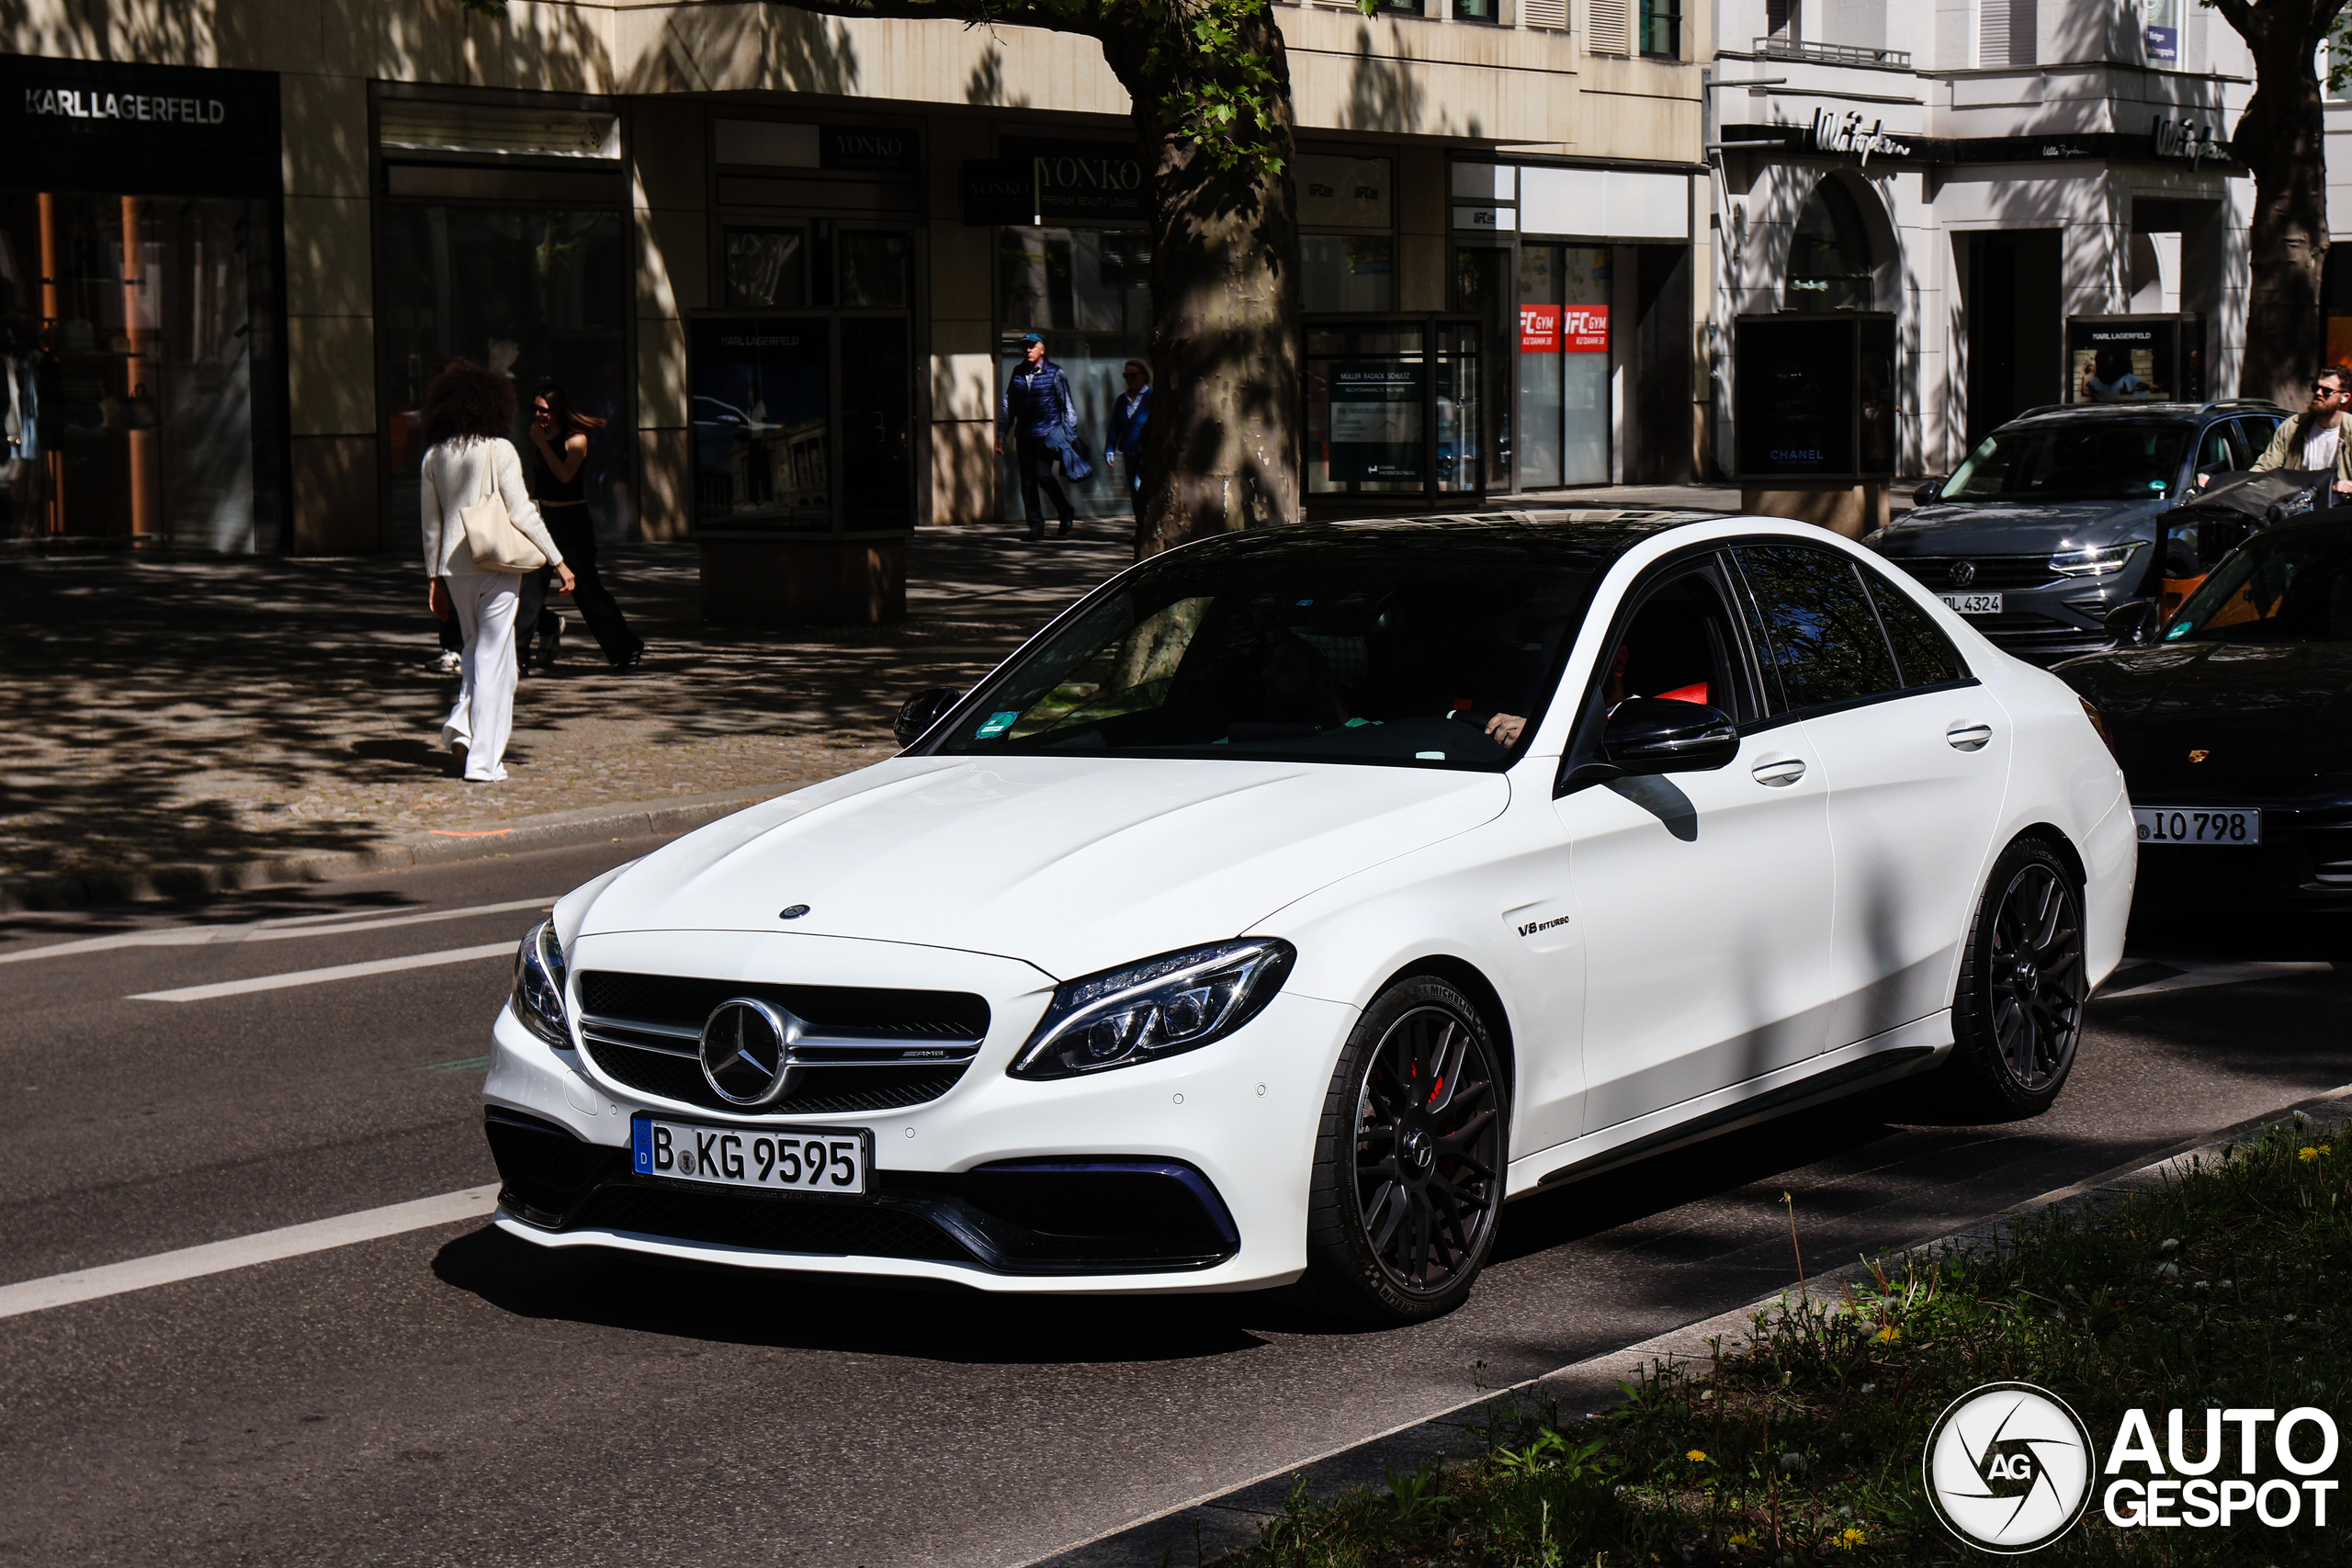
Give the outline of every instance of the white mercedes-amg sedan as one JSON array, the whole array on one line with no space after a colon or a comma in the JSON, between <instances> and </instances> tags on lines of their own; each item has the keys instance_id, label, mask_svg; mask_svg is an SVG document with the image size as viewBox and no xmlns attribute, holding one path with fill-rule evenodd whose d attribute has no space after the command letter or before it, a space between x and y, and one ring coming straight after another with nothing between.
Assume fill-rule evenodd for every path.
<instances>
[{"instance_id":1,"label":"white mercedes-amg sedan","mask_svg":"<svg viewBox=\"0 0 2352 1568\"><path fill-rule=\"evenodd\" d=\"M1582 513L1311 525L1222 536L1158 556L1094 590L968 693L923 693L900 715L901 756L745 810L576 889L524 941L485 1089L487 1132L503 1183L496 1224L527 1241L769 1269L911 1278L1015 1292L1209 1292L1294 1286L1326 1314L1397 1324L1449 1311L1473 1288L1508 1201L1721 1131L1908 1076L1946 1111L2010 1121L2049 1107L2073 1066L2086 997L2119 960L2135 869L2134 819L2097 715L2054 677L1998 652L1933 596L1847 542L1802 524L1693 514Z\"/></svg>"}]
</instances>

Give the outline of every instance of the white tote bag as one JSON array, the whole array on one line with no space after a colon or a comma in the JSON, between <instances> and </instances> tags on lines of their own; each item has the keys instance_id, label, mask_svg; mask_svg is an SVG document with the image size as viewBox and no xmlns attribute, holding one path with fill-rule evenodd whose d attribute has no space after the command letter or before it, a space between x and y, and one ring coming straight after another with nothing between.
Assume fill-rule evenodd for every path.
<instances>
[{"instance_id":1,"label":"white tote bag","mask_svg":"<svg viewBox=\"0 0 2352 1568\"><path fill-rule=\"evenodd\" d=\"M488 453L488 474L484 500L472 506L459 509L469 548L476 568L488 572L527 573L548 565L548 557L515 525L497 485L495 452Z\"/></svg>"}]
</instances>

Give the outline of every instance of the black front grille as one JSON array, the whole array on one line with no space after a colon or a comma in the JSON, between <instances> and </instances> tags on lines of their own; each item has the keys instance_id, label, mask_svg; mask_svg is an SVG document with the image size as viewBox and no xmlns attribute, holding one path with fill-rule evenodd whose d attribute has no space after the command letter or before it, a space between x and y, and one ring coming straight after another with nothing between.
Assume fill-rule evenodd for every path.
<instances>
[{"instance_id":1,"label":"black front grille","mask_svg":"<svg viewBox=\"0 0 2352 1568\"><path fill-rule=\"evenodd\" d=\"M1933 557L1887 557L1888 563L1905 570L1936 592L1987 592L2040 587L2059 581L2060 574L2050 570L2048 552L2031 555L2002 555ZM1953 581L1952 570L1963 561L1973 568L1973 578L1963 584Z\"/></svg>"},{"instance_id":2,"label":"black front grille","mask_svg":"<svg viewBox=\"0 0 2352 1568\"><path fill-rule=\"evenodd\" d=\"M681 1190L644 1185L610 1185L595 1193L564 1229L606 1229L644 1234L676 1240L775 1251L973 1262L973 1255L927 1219L907 1210L869 1205Z\"/></svg>"},{"instance_id":3,"label":"black front grille","mask_svg":"<svg viewBox=\"0 0 2352 1568\"><path fill-rule=\"evenodd\" d=\"M614 1019L664 1024L698 1032L712 1010L729 998L748 997L767 1000L790 1011L820 1034L858 1038L979 1041L985 1036L991 1014L985 999L970 993L792 985L594 971L579 976L579 997L583 1012Z\"/></svg>"},{"instance_id":4,"label":"black front grille","mask_svg":"<svg viewBox=\"0 0 2352 1568\"><path fill-rule=\"evenodd\" d=\"M763 1117L888 1111L934 1100L960 1081L989 1024L987 1000L970 993L778 984L587 970L577 977L584 1051L594 1065L617 1083L650 1095L708 1110L743 1113L711 1087L699 1062L697 1037L710 1013L729 998L753 998L771 1002L800 1019L811 1035L792 1094L760 1110ZM907 1065L877 1065L876 1057Z\"/></svg>"},{"instance_id":5,"label":"black front grille","mask_svg":"<svg viewBox=\"0 0 2352 1568\"><path fill-rule=\"evenodd\" d=\"M923 1103L942 1096L958 1081L969 1064L954 1064L934 1067L911 1068L861 1066L808 1067L792 1095L761 1110L763 1117L885 1111ZM591 1040L583 1047L592 1061L615 1081L644 1093L711 1110L741 1114L744 1109L722 1099L705 1077L699 1059Z\"/></svg>"}]
</instances>

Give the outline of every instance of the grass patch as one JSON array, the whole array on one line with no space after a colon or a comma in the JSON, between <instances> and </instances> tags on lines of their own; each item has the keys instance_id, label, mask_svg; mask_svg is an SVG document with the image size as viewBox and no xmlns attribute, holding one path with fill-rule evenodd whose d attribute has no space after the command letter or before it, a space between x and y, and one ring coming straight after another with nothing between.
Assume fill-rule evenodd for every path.
<instances>
[{"instance_id":1,"label":"grass patch","mask_svg":"<svg viewBox=\"0 0 2352 1568\"><path fill-rule=\"evenodd\" d=\"M2318 1408L2340 1416L2351 1366L2342 1281L2352 1264L2352 1140L2341 1154L2300 1114L2160 1188L2101 1207L2044 1211L2008 1234L1997 1249L1922 1255L1882 1265L1837 1301L1801 1301L1757 1316L1747 1343L1724 1348L1711 1377L1669 1366L1627 1389L1627 1402L1590 1419L1555 1408L1489 1405L1483 1454L1317 1503L1300 1482L1257 1546L1226 1559L1227 1568L1644 1568L1959 1563L1994 1561L1954 1539L1931 1514L1921 1482L1923 1443L1949 1403L1981 1384L2016 1379L2053 1391L2087 1422L2101 1466L2127 1408L2145 1409L2161 1448L2170 1407L2187 1409L2189 1456L2202 1452L2203 1407ZM2326 1527L2312 1526L2308 1495L2298 1525L2272 1529L2244 1514L2232 1529L2119 1529L2104 1519L2096 1476L2089 1513L2064 1540L2025 1561L2085 1565L2227 1564L2253 1568L2352 1561L2352 1492L2331 1495ZM2267 1426L2259 1433L2260 1479L2282 1478ZM2218 1480L2238 1472L2237 1427L2228 1426ZM2316 1457L2317 1432L2301 1427L2295 1448L2303 1460ZM2352 1431L2328 1476L2352 1471Z\"/></svg>"}]
</instances>

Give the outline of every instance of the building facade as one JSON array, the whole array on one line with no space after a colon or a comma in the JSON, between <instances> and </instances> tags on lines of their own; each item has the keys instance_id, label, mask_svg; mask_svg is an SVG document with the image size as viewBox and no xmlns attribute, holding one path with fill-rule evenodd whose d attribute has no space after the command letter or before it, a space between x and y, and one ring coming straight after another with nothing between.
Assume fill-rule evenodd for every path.
<instances>
[{"instance_id":1,"label":"building facade","mask_svg":"<svg viewBox=\"0 0 2352 1568\"><path fill-rule=\"evenodd\" d=\"M2030 406L2131 397L2213 399L2234 394L2245 342L2251 179L2227 156L2226 140L2252 89L2251 54L2217 12L2175 0L1945 0L1906 8L1877 0L1724 0L1719 9L1707 128L1717 250L1708 328L1714 375L1713 457L1723 472L1801 477L1808 461L1845 473L1943 474L1989 431ZM1764 317L1868 317L1852 376L1860 424L1817 440L1803 428L1809 414L1770 398L1767 364L1740 364L1743 335L1755 348L1797 341Z\"/></svg>"},{"instance_id":2,"label":"building facade","mask_svg":"<svg viewBox=\"0 0 2352 1568\"><path fill-rule=\"evenodd\" d=\"M408 549L415 527L421 398L435 371L458 355L507 370L524 393L550 378L608 426L593 441L589 494L612 538L702 538L721 559L855 581L912 525L1017 516L1010 469L992 452L994 404L1023 333L1038 331L1075 381L1083 428L1097 441L1125 360L1148 357L1150 257L1127 99L1091 40L1023 28L830 18L755 2L512 4L503 20L393 0L136 0L101 11L67 0L34 0L0 25L0 117L20 153L0 175L0 308L13 410L2 522L9 536L322 554ZM1712 10L1662 0L1407 0L1366 19L1349 6L1279 6L1296 93L1310 505L1417 504L1690 470L1705 405L1693 350L1706 302L1702 64ZM1081 512L1125 514L1125 479L1112 473L1078 491Z\"/></svg>"}]
</instances>

